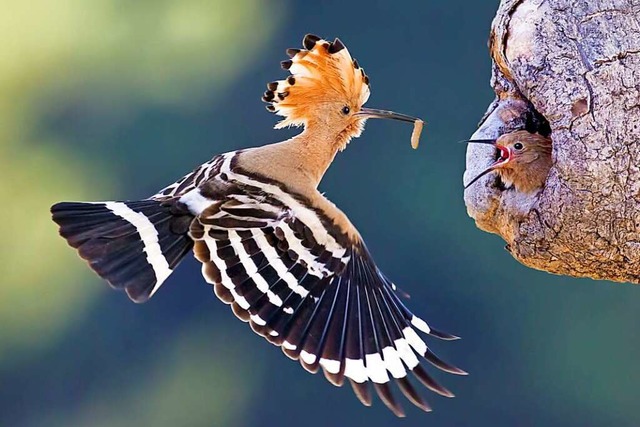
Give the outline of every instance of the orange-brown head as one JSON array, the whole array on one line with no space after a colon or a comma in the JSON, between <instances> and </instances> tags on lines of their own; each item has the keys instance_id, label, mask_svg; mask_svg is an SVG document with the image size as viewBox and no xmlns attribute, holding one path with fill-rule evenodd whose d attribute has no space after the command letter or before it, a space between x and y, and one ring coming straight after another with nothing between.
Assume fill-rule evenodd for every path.
<instances>
[{"instance_id":1,"label":"orange-brown head","mask_svg":"<svg viewBox=\"0 0 640 427\"><path fill-rule=\"evenodd\" d=\"M282 62L282 67L290 71L291 75L287 79L269 83L262 99L268 103L267 110L285 117L275 127L303 126L307 129L321 130L323 135L334 137L340 149L344 148L350 139L360 136L367 118L387 118L415 123L416 118L388 111L363 108L370 95L369 79L357 62L352 58L344 44L338 38L331 42L324 40L317 36L308 34L303 39L304 49L288 49L287 53L291 59Z\"/></svg>"},{"instance_id":2,"label":"orange-brown head","mask_svg":"<svg viewBox=\"0 0 640 427\"><path fill-rule=\"evenodd\" d=\"M471 140L467 143L481 143L494 145L498 150L498 158L483 171L470 181L464 188L467 188L483 176L494 171L498 174L507 188L512 186L524 193L531 193L543 187L552 164L552 143L550 139L539 134L526 131L515 131L501 136L496 140Z\"/></svg>"}]
</instances>

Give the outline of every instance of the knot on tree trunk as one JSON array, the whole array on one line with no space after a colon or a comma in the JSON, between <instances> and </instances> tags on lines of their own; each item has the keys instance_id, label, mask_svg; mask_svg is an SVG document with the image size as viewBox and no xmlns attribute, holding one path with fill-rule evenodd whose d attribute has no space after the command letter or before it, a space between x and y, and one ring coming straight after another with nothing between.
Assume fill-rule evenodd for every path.
<instances>
[{"instance_id":1,"label":"knot on tree trunk","mask_svg":"<svg viewBox=\"0 0 640 427\"><path fill-rule=\"evenodd\" d=\"M640 0L503 0L493 23L489 45L494 64L492 82L497 96L472 139L495 138L504 133L521 129L541 132L552 131L553 149L553 165L542 191L531 196L501 185L495 174L490 174L465 190L465 201L469 214L481 229L503 236L513 256L526 265L553 273L617 281L640 282ZM496 159L495 148L484 145L468 145L465 183Z\"/></svg>"}]
</instances>

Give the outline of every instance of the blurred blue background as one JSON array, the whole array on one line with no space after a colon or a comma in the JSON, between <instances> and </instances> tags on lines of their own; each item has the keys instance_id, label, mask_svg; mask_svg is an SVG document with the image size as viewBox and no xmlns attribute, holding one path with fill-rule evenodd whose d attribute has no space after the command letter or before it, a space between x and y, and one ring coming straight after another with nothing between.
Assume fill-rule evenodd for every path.
<instances>
[{"instance_id":1,"label":"blurred blue background","mask_svg":"<svg viewBox=\"0 0 640 427\"><path fill-rule=\"evenodd\" d=\"M180 0L142 1L102 0L6 1L0 19L0 170L3 207L0 211L0 426L252 426L556 426L638 426L640 290L633 286L558 277L524 268L509 256L499 238L479 231L467 216L461 195L465 147L454 142L469 137L493 97L486 41L498 1L342 1ZM425 393L436 411L428 415L406 404L408 420L397 420L378 400L372 408L362 407L349 388L335 389L319 375L310 375L238 321L203 282L196 262L189 258L148 304L136 305L98 279L57 235L48 207L59 200L136 199L146 197L219 152L286 139L294 130L272 131L277 118L266 112L260 98L267 82L286 76L279 66L287 47L298 47L307 31L327 37L339 36L366 70L373 84L369 105L419 116L428 121L419 152L409 148L410 127L377 120L335 160L320 188L355 222L384 272L413 296L408 304L435 326L463 337L460 342L430 342L437 353L470 372L468 378L434 374L458 395L451 400Z\"/></svg>"}]
</instances>

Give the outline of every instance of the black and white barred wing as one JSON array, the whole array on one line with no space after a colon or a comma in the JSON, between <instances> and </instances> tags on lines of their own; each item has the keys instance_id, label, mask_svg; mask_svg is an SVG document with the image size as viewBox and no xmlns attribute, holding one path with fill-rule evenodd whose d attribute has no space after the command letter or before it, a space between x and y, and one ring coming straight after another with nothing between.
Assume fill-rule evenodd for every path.
<instances>
[{"instance_id":1,"label":"black and white barred wing","mask_svg":"<svg viewBox=\"0 0 640 427\"><path fill-rule=\"evenodd\" d=\"M394 380L407 398L421 409L431 410L409 381L410 371L426 387L443 396L453 395L435 381L421 365L421 357L444 371L460 375L464 372L440 360L427 346L416 330L443 339L453 339L457 337L436 331L410 312L395 294L395 287L377 268L363 242L351 243L310 209L301 211L272 199L271 194L260 191L254 195L230 195L226 201L213 204L202 212L191 228L196 258L203 263L203 276L213 285L217 296L232 307L235 314L268 340L281 347L290 358L299 360L304 368L313 373L322 368L328 380L339 387L347 377L360 400L366 405L371 405L370 382L387 406L398 416L405 414L392 394L389 384Z\"/></svg>"},{"instance_id":2,"label":"black and white barred wing","mask_svg":"<svg viewBox=\"0 0 640 427\"><path fill-rule=\"evenodd\" d=\"M221 165L223 161L223 156L215 156L213 159L197 167L191 172L187 174L177 181L162 189L150 198L156 200L167 200L178 199L184 195L194 191L199 186L219 173Z\"/></svg>"}]
</instances>

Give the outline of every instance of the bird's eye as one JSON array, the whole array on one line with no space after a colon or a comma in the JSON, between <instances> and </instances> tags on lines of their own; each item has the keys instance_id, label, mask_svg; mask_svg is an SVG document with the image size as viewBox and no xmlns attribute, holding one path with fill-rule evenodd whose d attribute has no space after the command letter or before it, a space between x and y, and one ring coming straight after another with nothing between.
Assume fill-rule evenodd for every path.
<instances>
[{"instance_id":1,"label":"bird's eye","mask_svg":"<svg viewBox=\"0 0 640 427\"><path fill-rule=\"evenodd\" d=\"M349 106L344 106L341 111L344 115L348 115L350 113L350 109Z\"/></svg>"},{"instance_id":2,"label":"bird's eye","mask_svg":"<svg viewBox=\"0 0 640 427\"><path fill-rule=\"evenodd\" d=\"M518 150L522 150L524 148L522 143L519 142L514 144L514 149Z\"/></svg>"}]
</instances>

